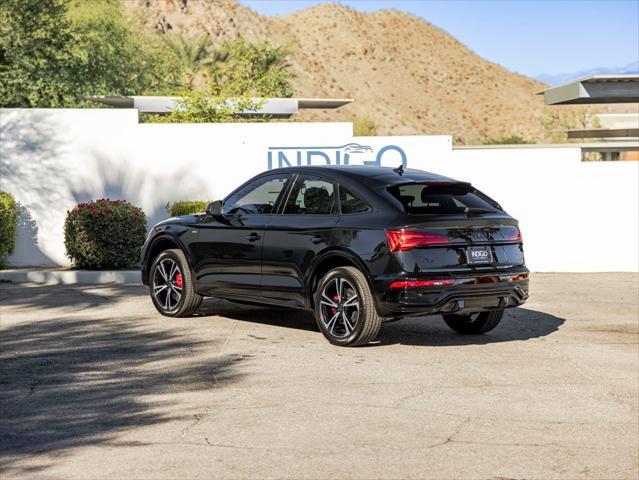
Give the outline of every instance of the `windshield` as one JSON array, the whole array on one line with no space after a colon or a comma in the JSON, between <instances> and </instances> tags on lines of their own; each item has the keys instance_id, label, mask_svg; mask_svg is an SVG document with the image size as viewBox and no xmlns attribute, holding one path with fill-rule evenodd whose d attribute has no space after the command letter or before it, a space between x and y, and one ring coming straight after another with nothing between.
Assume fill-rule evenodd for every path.
<instances>
[{"instance_id":1,"label":"windshield","mask_svg":"<svg viewBox=\"0 0 639 480\"><path fill-rule=\"evenodd\" d=\"M435 185L416 183L389 187L388 190L404 207L405 212L409 214L441 214L464 213L497 212L502 209L497 203L482 193L467 184Z\"/></svg>"}]
</instances>

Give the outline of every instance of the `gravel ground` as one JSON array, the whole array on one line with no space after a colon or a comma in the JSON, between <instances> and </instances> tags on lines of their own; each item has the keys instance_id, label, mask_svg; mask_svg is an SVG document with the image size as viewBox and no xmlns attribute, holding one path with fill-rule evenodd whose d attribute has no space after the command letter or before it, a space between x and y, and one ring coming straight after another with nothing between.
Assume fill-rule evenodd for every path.
<instances>
[{"instance_id":1,"label":"gravel ground","mask_svg":"<svg viewBox=\"0 0 639 480\"><path fill-rule=\"evenodd\" d=\"M120 285L52 286L0 284L0 475L4 478L184 478L361 478L638 479L639 473L639 274L535 274L531 281L531 298L524 308L509 311L497 329L481 337L464 337L449 331L440 317L408 319L385 325L376 344L349 350L328 345L307 313L236 306L226 302L207 300L201 316L185 319L166 319L155 312L144 287Z\"/></svg>"}]
</instances>

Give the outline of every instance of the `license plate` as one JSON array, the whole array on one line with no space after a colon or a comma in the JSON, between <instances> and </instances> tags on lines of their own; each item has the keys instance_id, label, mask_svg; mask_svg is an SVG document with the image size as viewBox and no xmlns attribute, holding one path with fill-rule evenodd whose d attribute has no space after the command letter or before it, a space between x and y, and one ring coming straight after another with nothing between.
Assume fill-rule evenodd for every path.
<instances>
[{"instance_id":1,"label":"license plate","mask_svg":"<svg viewBox=\"0 0 639 480\"><path fill-rule=\"evenodd\" d=\"M492 255L490 247L467 247L467 260L468 264L483 264L492 263Z\"/></svg>"}]
</instances>

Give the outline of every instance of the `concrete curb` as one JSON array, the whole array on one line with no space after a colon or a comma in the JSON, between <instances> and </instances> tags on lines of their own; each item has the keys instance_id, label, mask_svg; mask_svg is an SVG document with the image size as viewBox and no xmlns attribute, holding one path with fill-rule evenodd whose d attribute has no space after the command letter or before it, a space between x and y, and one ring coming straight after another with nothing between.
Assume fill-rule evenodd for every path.
<instances>
[{"instance_id":1,"label":"concrete curb","mask_svg":"<svg viewBox=\"0 0 639 480\"><path fill-rule=\"evenodd\" d=\"M16 270L0 270L0 281L6 281L18 283L28 282L51 285L64 284L137 284L141 285L141 273L137 270L107 271L65 270L32 270L18 269Z\"/></svg>"}]
</instances>

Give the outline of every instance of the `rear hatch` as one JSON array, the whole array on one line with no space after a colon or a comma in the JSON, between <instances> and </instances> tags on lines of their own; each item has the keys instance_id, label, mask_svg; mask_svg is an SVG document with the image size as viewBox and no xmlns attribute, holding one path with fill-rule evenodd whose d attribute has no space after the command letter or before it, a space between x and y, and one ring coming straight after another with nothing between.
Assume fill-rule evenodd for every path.
<instances>
[{"instance_id":1,"label":"rear hatch","mask_svg":"<svg viewBox=\"0 0 639 480\"><path fill-rule=\"evenodd\" d=\"M503 270L524 266L522 238L516 220L505 213L499 204L467 183L456 182L414 183L390 186L388 191L396 201L400 203L406 214L405 224L386 230L388 246L404 271L412 273L464 273Z\"/></svg>"}]
</instances>

